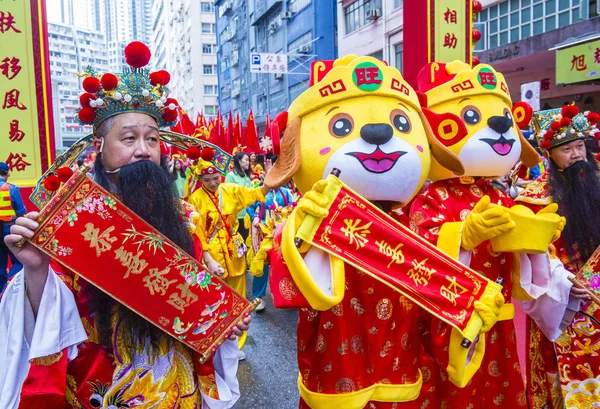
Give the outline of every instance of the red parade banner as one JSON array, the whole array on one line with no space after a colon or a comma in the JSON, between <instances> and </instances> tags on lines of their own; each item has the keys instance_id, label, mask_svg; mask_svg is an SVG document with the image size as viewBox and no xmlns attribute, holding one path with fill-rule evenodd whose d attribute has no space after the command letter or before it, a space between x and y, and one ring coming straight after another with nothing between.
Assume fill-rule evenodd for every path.
<instances>
[{"instance_id":1,"label":"red parade banner","mask_svg":"<svg viewBox=\"0 0 600 409\"><path fill-rule=\"evenodd\" d=\"M201 354L203 360L207 360L230 335L232 327L253 311L254 306L219 279L203 269L202 265L139 217L86 175L85 171L77 171L52 198L40 213L40 226L30 241L34 245L67 268L74 272L167 333Z\"/></svg>"}]
</instances>

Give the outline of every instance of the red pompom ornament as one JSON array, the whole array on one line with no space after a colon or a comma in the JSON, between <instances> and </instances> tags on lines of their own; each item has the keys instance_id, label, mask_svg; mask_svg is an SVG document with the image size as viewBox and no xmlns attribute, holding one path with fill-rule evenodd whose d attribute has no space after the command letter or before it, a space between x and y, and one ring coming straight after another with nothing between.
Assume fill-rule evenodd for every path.
<instances>
[{"instance_id":1,"label":"red pompom ornament","mask_svg":"<svg viewBox=\"0 0 600 409\"><path fill-rule=\"evenodd\" d=\"M96 115L93 108L89 107L84 107L78 112L78 117L83 123L88 124L92 123L95 119Z\"/></svg>"},{"instance_id":2,"label":"red pompom ornament","mask_svg":"<svg viewBox=\"0 0 600 409\"><path fill-rule=\"evenodd\" d=\"M163 71L161 70L162 71L158 71L150 73L149 77L150 81L150 84L153 86L162 85L160 86L164 85L164 80Z\"/></svg>"},{"instance_id":3,"label":"red pompom ornament","mask_svg":"<svg viewBox=\"0 0 600 409\"><path fill-rule=\"evenodd\" d=\"M68 167L60 167L62 168L58 168L56 172L57 176L62 183L66 182L73 174L74 173L72 169Z\"/></svg>"},{"instance_id":4,"label":"red pompom ornament","mask_svg":"<svg viewBox=\"0 0 600 409\"><path fill-rule=\"evenodd\" d=\"M478 0L474 0L472 3L472 9L473 13L480 13L482 9L482 5Z\"/></svg>"},{"instance_id":5,"label":"red pompom ornament","mask_svg":"<svg viewBox=\"0 0 600 409\"><path fill-rule=\"evenodd\" d=\"M474 28L472 30L472 38L473 42L477 42L481 39L482 35L482 34L478 29Z\"/></svg>"},{"instance_id":6,"label":"red pompom ornament","mask_svg":"<svg viewBox=\"0 0 600 409\"><path fill-rule=\"evenodd\" d=\"M209 147L205 147L204 149L203 147L201 154L201 158L206 161L212 161L214 158L215 154L215 150Z\"/></svg>"},{"instance_id":7,"label":"red pompom ornament","mask_svg":"<svg viewBox=\"0 0 600 409\"><path fill-rule=\"evenodd\" d=\"M55 191L59 189L61 183L60 178L54 175L50 175L45 178L43 182L45 188L49 191Z\"/></svg>"},{"instance_id":8,"label":"red pompom ornament","mask_svg":"<svg viewBox=\"0 0 600 409\"><path fill-rule=\"evenodd\" d=\"M599 122L600 120L600 114L599 114L595 112L590 112L586 117L589 123L591 124L595 124Z\"/></svg>"},{"instance_id":9,"label":"red pompom ornament","mask_svg":"<svg viewBox=\"0 0 600 409\"><path fill-rule=\"evenodd\" d=\"M480 58L479 58L475 56L473 56L472 61L472 67L475 67L480 64Z\"/></svg>"},{"instance_id":10,"label":"red pompom ornament","mask_svg":"<svg viewBox=\"0 0 600 409\"><path fill-rule=\"evenodd\" d=\"M178 101L174 98L167 98L166 102L165 103L165 107L171 109L175 109L179 106ZM176 107L172 108L170 107L170 104L172 104Z\"/></svg>"},{"instance_id":11,"label":"red pompom ornament","mask_svg":"<svg viewBox=\"0 0 600 409\"><path fill-rule=\"evenodd\" d=\"M544 140L552 141L551 140L553 139L554 135L554 134L551 130L547 130L544 135Z\"/></svg>"},{"instance_id":12,"label":"red pompom ornament","mask_svg":"<svg viewBox=\"0 0 600 409\"><path fill-rule=\"evenodd\" d=\"M86 107L90 107L90 101L92 100L96 100L97 98L94 94L88 93L83 93L80 97L80 105L85 108Z\"/></svg>"},{"instance_id":13,"label":"red pompom ornament","mask_svg":"<svg viewBox=\"0 0 600 409\"><path fill-rule=\"evenodd\" d=\"M115 89L118 85L118 80L117 76L111 73L105 73L101 78L101 84L104 90L109 91Z\"/></svg>"},{"instance_id":14,"label":"red pompom ornament","mask_svg":"<svg viewBox=\"0 0 600 409\"><path fill-rule=\"evenodd\" d=\"M161 85L165 86L166 85L170 82L170 79L171 77L169 72L165 70L161 70L161 71L163 75L163 81L164 81Z\"/></svg>"},{"instance_id":15,"label":"red pompom ornament","mask_svg":"<svg viewBox=\"0 0 600 409\"><path fill-rule=\"evenodd\" d=\"M600 161L600 153L598 153L595 157L596 161Z\"/></svg>"},{"instance_id":16,"label":"red pompom ornament","mask_svg":"<svg viewBox=\"0 0 600 409\"><path fill-rule=\"evenodd\" d=\"M555 121L551 123L550 128L551 130L555 132L561 129L561 124L557 121Z\"/></svg>"},{"instance_id":17,"label":"red pompom ornament","mask_svg":"<svg viewBox=\"0 0 600 409\"><path fill-rule=\"evenodd\" d=\"M150 59L151 55L150 49L144 44L138 41L134 41L127 45L124 50L125 60L127 64L134 68L141 68L147 65Z\"/></svg>"},{"instance_id":18,"label":"red pompom ornament","mask_svg":"<svg viewBox=\"0 0 600 409\"><path fill-rule=\"evenodd\" d=\"M197 160L201 155L200 149L196 146L191 146L187 149L186 156L191 160Z\"/></svg>"},{"instance_id":19,"label":"red pompom ornament","mask_svg":"<svg viewBox=\"0 0 600 409\"><path fill-rule=\"evenodd\" d=\"M570 125L572 121L571 118L567 117L562 117L560 121L560 126L562 127L566 127Z\"/></svg>"},{"instance_id":20,"label":"red pompom ornament","mask_svg":"<svg viewBox=\"0 0 600 409\"><path fill-rule=\"evenodd\" d=\"M97 78L93 77L88 77L84 79L82 84L85 91L90 93L94 93L98 91L100 88L100 82Z\"/></svg>"},{"instance_id":21,"label":"red pompom ornament","mask_svg":"<svg viewBox=\"0 0 600 409\"><path fill-rule=\"evenodd\" d=\"M178 117L178 113L177 110L175 110L165 109L162 117L166 122L171 123L176 121Z\"/></svg>"},{"instance_id":22,"label":"red pompom ornament","mask_svg":"<svg viewBox=\"0 0 600 409\"><path fill-rule=\"evenodd\" d=\"M561 113L563 117L571 118L571 119L579 113L579 109L577 106L571 105L566 105L562 107Z\"/></svg>"},{"instance_id":23,"label":"red pompom ornament","mask_svg":"<svg viewBox=\"0 0 600 409\"><path fill-rule=\"evenodd\" d=\"M548 150L549 149L552 147L551 142L547 140L543 140L545 141L542 141L540 146L544 149Z\"/></svg>"}]
</instances>

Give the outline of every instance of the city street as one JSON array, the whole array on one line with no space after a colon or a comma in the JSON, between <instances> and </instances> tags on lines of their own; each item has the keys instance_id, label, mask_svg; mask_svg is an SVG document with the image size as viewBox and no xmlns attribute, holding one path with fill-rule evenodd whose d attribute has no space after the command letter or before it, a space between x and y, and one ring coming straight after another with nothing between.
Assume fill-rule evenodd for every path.
<instances>
[{"instance_id":1,"label":"city street","mask_svg":"<svg viewBox=\"0 0 600 409\"><path fill-rule=\"evenodd\" d=\"M253 314L253 319L244 349L247 359L241 362L238 371L241 393L241 398L235 406L236 409L293 409L298 407L298 398L297 379L298 373L296 359L296 328L298 314L296 310L280 310L273 307L270 297L266 296L265 300L267 304L265 310ZM252 277L248 275L248 286L250 289Z\"/></svg>"}]
</instances>

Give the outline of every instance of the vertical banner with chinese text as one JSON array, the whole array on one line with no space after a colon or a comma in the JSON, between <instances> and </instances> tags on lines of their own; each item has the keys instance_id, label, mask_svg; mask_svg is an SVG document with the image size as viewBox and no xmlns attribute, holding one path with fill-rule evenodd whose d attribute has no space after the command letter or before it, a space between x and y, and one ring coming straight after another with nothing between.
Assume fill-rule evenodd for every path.
<instances>
[{"instance_id":1,"label":"vertical banner with chinese text","mask_svg":"<svg viewBox=\"0 0 600 409\"><path fill-rule=\"evenodd\" d=\"M448 62L459 60L472 64L472 5L471 0L424 0L422 1L405 1L404 5L403 76L414 88L417 84L416 78L420 69L430 62Z\"/></svg>"},{"instance_id":2,"label":"vertical banner with chinese text","mask_svg":"<svg viewBox=\"0 0 600 409\"><path fill-rule=\"evenodd\" d=\"M7 163L11 173L10 182L19 186L34 186L36 182L51 163L55 152L51 103L47 38L47 29L44 0L13 0L0 2L0 86L0 161Z\"/></svg>"}]
</instances>

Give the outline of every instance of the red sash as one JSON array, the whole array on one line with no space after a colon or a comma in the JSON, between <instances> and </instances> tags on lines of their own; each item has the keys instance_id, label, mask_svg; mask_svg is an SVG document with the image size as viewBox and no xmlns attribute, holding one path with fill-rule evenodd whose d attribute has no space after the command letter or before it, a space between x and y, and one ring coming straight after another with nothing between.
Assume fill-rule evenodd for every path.
<instances>
[{"instance_id":1,"label":"red sash","mask_svg":"<svg viewBox=\"0 0 600 409\"><path fill-rule=\"evenodd\" d=\"M34 359L30 363L30 367L28 375L23 384L20 397L19 409L61 408L65 406L65 400L67 373L68 357L67 348L59 353L48 357Z\"/></svg>"}]
</instances>

